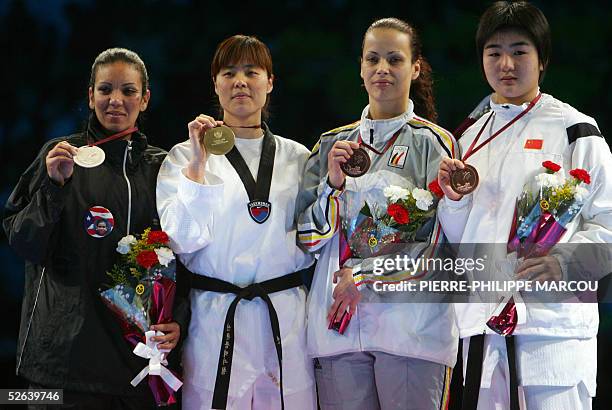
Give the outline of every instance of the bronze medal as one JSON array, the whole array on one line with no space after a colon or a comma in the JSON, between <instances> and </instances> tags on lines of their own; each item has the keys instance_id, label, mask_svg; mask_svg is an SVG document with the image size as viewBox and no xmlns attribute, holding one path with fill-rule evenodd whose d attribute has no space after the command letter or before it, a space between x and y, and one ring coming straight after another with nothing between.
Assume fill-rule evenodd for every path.
<instances>
[{"instance_id":1,"label":"bronze medal","mask_svg":"<svg viewBox=\"0 0 612 410\"><path fill-rule=\"evenodd\" d=\"M223 125L209 129L205 132L203 139L203 144L207 152L216 155L225 155L233 148L235 139L234 131L228 127Z\"/></svg>"},{"instance_id":2,"label":"bronze medal","mask_svg":"<svg viewBox=\"0 0 612 410\"><path fill-rule=\"evenodd\" d=\"M358 148L353 150L353 154L346 162L341 164L340 167L345 174L352 177L359 177L365 174L368 170L371 162L368 154L363 148Z\"/></svg>"},{"instance_id":3,"label":"bronze medal","mask_svg":"<svg viewBox=\"0 0 612 410\"><path fill-rule=\"evenodd\" d=\"M471 193L475 190L479 182L479 177L477 171L472 165L464 164L466 168L454 170L451 175L451 187L453 191L459 194L464 195Z\"/></svg>"}]
</instances>

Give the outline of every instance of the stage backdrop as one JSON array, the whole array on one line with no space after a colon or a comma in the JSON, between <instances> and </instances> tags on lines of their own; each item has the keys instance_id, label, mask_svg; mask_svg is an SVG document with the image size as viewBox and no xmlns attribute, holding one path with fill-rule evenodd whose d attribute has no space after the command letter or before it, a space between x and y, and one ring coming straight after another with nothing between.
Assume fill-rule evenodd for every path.
<instances>
[{"instance_id":1,"label":"stage backdrop","mask_svg":"<svg viewBox=\"0 0 612 410\"><path fill-rule=\"evenodd\" d=\"M395 16L411 21L421 33L426 56L433 66L439 123L452 131L482 98L490 92L481 74L473 42L478 16L489 3L444 1L306 1L224 2L156 1L32 0L28 1L0 1L0 42L2 46L2 109L0 113L0 161L2 165L0 200L4 204L17 180L46 140L79 130L88 114L86 99L90 67L98 52L113 46L127 47L139 53L147 65L151 81L151 100L143 129L153 144L167 149L187 138L186 123L200 113L216 114L210 75L210 62L218 41L237 33L254 34L268 44L272 52L276 79L272 96L270 126L274 132L312 147L322 131L357 120L367 99L359 77L359 54L364 31L373 20L380 17ZM603 2L536 2L548 17L553 32L553 54L542 90L596 118L604 135L611 136L612 87L609 52L612 12ZM0 351L2 388L21 386L22 380L12 378L23 281L23 263L9 250L3 232L0 243L1 270L0 301L5 322L0 339ZM609 373L612 324L609 306L601 305L599 388L595 408L610 408L612 385Z\"/></svg>"}]
</instances>

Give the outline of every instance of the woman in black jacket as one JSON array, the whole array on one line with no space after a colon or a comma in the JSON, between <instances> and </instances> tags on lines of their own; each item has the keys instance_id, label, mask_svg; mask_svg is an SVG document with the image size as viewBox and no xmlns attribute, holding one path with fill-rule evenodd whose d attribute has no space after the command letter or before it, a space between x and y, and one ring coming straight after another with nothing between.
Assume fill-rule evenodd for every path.
<instances>
[{"instance_id":1,"label":"woman in black jacket","mask_svg":"<svg viewBox=\"0 0 612 410\"><path fill-rule=\"evenodd\" d=\"M79 408L151 408L154 403L146 381L133 388L129 382L148 362L132 353L132 348L123 338L119 323L102 301L98 291L111 281L106 274L117 260L117 241L128 234L140 233L157 221L155 189L158 170L165 156L163 149L148 145L146 137L135 128L140 113L146 110L150 96L146 67L137 54L125 49L113 48L100 53L92 66L89 90L89 106L92 110L87 128L84 132L48 141L22 176L7 202L3 224L11 248L26 260L24 297L17 355L17 374L27 379L33 388L64 388L64 404L72 404ZM157 338L160 348L173 349L179 340L181 326L174 322L155 327L166 334ZM77 148L120 133L125 135L97 146L103 150L81 160ZM175 317L183 325L181 305L175 302ZM103 219L105 227L98 226Z\"/></svg>"}]
</instances>

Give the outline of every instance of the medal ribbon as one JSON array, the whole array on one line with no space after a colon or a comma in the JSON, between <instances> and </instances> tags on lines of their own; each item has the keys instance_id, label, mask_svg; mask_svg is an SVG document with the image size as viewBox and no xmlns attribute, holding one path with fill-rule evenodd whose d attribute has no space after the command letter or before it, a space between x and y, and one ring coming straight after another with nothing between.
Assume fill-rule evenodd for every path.
<instances>
[{"instance_id":1,"label":"medal ribbon","mask_svg":"<svg viewBox=\"0 0 612 410\"><path fill-rule=\"evenodd\" d=\"M358 141L359 144L364 146L375 153L379 155L382 155L394 144L398 137L402 128L400 128L400 129L396 131L392 138L389 140L385 146L382 151L378 151L373 147L369 145L362 141L361 134L359 134Z\"/></svg>"},{"instance_id":2,"label":"medal ribbon","mask_svg":"<svg viewBox=\"0 0 612 410\"><path fill-rule=\"evenodd\" d=\"M463 161L467 160L467 158L474 154L479 150L486 145L495 138L501 134L507 129L530 111L537 103L541 97L542 93L538 93L538 94L529 104L522 112L517 115L505 125L492 135L475 148L474 147L489 122L493 116L493 113L488 117L484 125L482 126L474 140L461 160Z\"/></svg>"},{"instance_id":3,"label":"medal ribbon","mask_svg":"<svg viewBox=\"0 0 612 410\"><path fill-rule=\"evenodd\" d=\"M257 181L255 181L246 163L235 145L225 156L238 174L247 192L250 202L255 200L268 202L269 195L271 184L275 153L276 146L274 137L267 127L265 128L262 151L258 168Z\"/></svg>"},{"instance_id":4,"label":"medal ribbon","mask_svg":"<svg viewBox=\"0 0 612 410\"><path fill-rule=\"evenodd\" d=\"M229 124L225 123L223 124L231 128L236 128L253 129L257 129L262 128L261 125L262 124L258 124L249 126L229 125L231 124Z\"/></svg>"},{"instance_id":5,"label":"medal ribbon","mask_svg":"<svg viewBox=\"0 0 612 410\"><path fill-rule=\"evenodd\" d=\"M93 143L88 144L88 146L96 146L125 136L134 132L138 131L138 127L132 127L125 130L98 141Z\"/></svg>"}]
</instances>

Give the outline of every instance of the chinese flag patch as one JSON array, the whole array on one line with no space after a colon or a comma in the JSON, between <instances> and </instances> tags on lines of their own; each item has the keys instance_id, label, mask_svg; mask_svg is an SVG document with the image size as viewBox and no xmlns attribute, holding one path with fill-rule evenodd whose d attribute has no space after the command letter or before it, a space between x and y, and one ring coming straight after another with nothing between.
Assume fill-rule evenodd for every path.
<instances>
[{"instance_id":1,"label":"chinese flag patch","mask_svg":"<svg viewBox=\"0 0 612 410\"><path fill-rule=\"evenodd\" d=\"M541 150L543 146L543 140L541 139L527 139L524 146L524 149L528 149Z\"/></svg>"}]
</instances>

